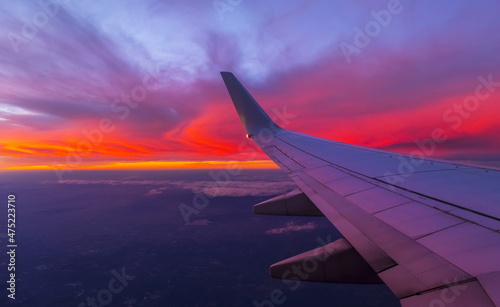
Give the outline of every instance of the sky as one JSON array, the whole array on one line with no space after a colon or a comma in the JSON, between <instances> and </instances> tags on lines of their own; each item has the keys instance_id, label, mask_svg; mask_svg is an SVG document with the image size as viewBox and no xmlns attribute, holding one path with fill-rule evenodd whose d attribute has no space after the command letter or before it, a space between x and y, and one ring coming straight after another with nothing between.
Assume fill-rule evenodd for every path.
<instances>
[{"instance_id":1,"label":"sky","mask_svg":"<svg viewBox=\"0 0 500 307\"><path fill-rule=\"evenodd\" d=\"M367 1L245 0L144 1L42 0L38 1L3 1L0 16L0 169L152 168L165 167L225 167L228 161L240 161L242 166L252 168L273 167L273 163L247 139L219 73L223 71L232 71L280 126L298 132L358 145L406 153L419 149L430 157L500 166L499 150L500 88L500 2L492 0L467 1L447 0L437 2L402 0Z\"/></svg>"}]
</instances>

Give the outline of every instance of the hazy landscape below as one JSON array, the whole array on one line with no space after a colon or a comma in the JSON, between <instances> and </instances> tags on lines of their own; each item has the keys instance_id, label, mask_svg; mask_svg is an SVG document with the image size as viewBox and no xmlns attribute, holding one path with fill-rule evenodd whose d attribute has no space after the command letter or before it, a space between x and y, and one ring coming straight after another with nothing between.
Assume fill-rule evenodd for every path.
<instances>
[{"instance_id":1,"label":"hazy landscape below","mask_svg":"<svg viewBox=\"0 0 500 307\"><path fill-rule=\"evenodd\" d=\"M335 239L341 236L325 218L297 218L254 215L251 210L252 205L276 195L293 189L293 184L280 170L253 170L225 177L217 170L175 171L170 170L146 171L75 171L65 175L64 180L59 183L53 171L31 171L3 172L0 181L0 196L6 201L9 194L16 194L17 282L17 298L15 302L9 299L4 289L0 301L1 306L87 306L87 299L96 297L109 289L109 282L115 275L124 273L130 278L122 288L120 283L111 283L121 291L113 295L108 306L252 306L269 298L274 289L282 290L284 299L280 306L398 306L398 301L385 286L363 286L303 283L294 291L282 281L270 279L268 269L271 264L319 246L318 239ZM0 278L7 281L6 216L0 220L1 234ZM193 199L203 202L203 208L188 216L189 226L179 208L180 203L193 209Z\"/></svg>"}]
</instances>

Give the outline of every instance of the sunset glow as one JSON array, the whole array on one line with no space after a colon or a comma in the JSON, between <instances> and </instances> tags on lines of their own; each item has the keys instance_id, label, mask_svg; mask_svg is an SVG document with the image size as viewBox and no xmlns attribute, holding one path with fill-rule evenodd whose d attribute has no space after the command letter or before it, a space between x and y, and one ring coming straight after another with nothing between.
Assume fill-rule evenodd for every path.
<instances>
[{"instance_id":1,"label":"sunset glow","mask_svg":"<svg viewBox=\"0 0 500 307\"><path fill-rule=\"evenodd\" d=\"M77 1L47 6L31 1L8 2L0 13L0 24L2 30L0 68L0 170L44 169L225 168L237 161L240 168L276 168L264 153L248 140L220 77L219 71L232 71L280 126L294 131L364 146L408 153L416 149L438 129L447 137L428 153L432 157L500 166L500 69L499 2L494 0L422 2L412 1L273 1L235 1L222 12L212 1L94 1L90 4ZM42 13L48 18L38 20Z\"/></svg>"},{"instance_id":2,"label":"sunset glow","mask_svg":"<svg viewBox=\"0 0 500 307\"><path fill-rule=\"evenodd\" d=\"M273 169L278 167L274 162L267 160L256 160L254 161L176 161L164 162L160 161L138 162L120 162L98 165L90 165L78 167L74 169L84 169L88 170L97 169L182 169L186 168L197 169L227 169L237 172L241 169ZM7 167L7 170L50 170L59 167L65 169L67 166L63 164L61 165L51 165L53 166L41 165L13 166Z\"/></svg>"}]
</instances>

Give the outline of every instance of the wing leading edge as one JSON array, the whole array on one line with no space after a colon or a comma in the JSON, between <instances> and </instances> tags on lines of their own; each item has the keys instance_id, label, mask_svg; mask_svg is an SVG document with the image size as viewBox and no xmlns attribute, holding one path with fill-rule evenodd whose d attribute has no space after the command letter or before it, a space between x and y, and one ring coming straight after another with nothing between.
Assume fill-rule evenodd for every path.
<instances>
[{"instance_id":1,"label":"wing leading edge","mask_svg":"<svg viewBox=\"0 0 500 307\"><path fill-rule=\"evenodd\" d=\"M313 137L289 131L278 127L269 117L232 73L222 72L222 76L241 120L248 134L281 169L285 171L298 186L306 198L329 219L343 235L346 243L354 249L373 271L393 292L405 306L500 306L500 189L500 171L387 152ZM281 200L278 211L275 206L270 210L260 207L261 212L284 212L291 215Z\"/></svg>"}]
</instances>

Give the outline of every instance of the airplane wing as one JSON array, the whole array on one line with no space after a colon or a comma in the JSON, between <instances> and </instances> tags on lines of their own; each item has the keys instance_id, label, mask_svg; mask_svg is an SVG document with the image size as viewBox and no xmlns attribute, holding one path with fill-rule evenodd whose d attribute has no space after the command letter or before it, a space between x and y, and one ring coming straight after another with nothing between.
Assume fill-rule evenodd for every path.
<instances>
[{"instance_id":1,"label":"airplane wing","mask_svg":"<svg viewBox=\"0 0 500 307\"><path fill-rule=\"evenodd\" d=\"M273 122L232 73L222 72L222 76L240 118L248 134L276 164L290 176L300 189L253 206L254 212L260 214L318 216L324 215L340 231L344 238L317 249L292 257L271 266L271 275L276 278L342 283L385 283L400 300L402 306L500 306L500 171L425 158L423 154L411 156L347 144L305 135L283 129ZM292 265L303 265L303 273L293 275Z\"/></svg>"}]
</instances>

